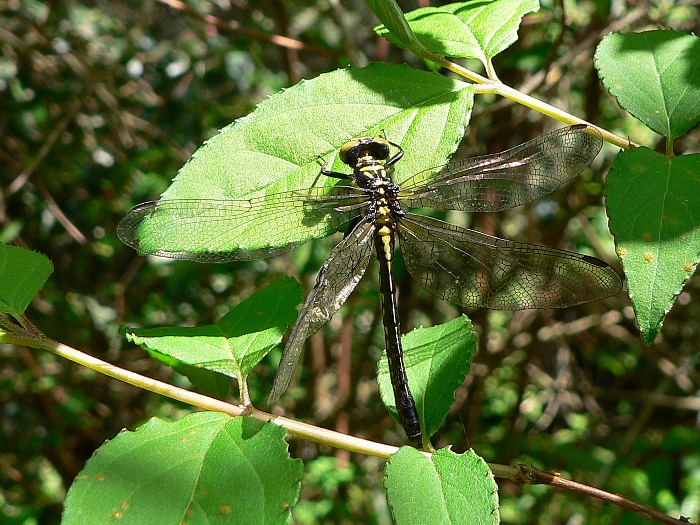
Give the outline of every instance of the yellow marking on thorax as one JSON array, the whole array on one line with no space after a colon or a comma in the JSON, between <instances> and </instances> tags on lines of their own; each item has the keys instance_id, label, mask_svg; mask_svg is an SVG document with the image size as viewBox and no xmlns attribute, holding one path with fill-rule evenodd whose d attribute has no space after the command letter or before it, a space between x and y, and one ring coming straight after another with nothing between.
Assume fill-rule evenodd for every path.
<instances>
[{"instance_id":1,"label":"yellow marking on thorax","mask_svg":"<svg viewBox=\"0 0 700 525\"><path fill-rule=\"evenodd\" d=\"M388 226L384 225L378 231L378 235L380 235L383 247L384 255L384 259L387 261L391 261L393 256L391 247L391 243L392 237L391 238L392 231Z\"/></svg>"},{"instance_id":2,"label":"yellow marking on thorax","mask_svg":"<svg viewBox=\"0 0 700 525\"><path fill-rule=\"evenodd\" d=\"M360 166L357 169L364 179L370 182L374 186L380 186L384 184L387 177L385 169L383 165L371 164Z\"/></svg>"}]
</instances>

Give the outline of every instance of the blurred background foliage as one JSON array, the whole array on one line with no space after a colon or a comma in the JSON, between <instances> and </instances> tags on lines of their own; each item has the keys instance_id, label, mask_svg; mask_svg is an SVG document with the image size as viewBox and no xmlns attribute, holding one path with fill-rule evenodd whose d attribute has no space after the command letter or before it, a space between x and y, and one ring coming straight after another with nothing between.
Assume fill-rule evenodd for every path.
<instances>
[{"instance_id":1,"label":"blurred background foliage","mask_svg":"<svg viewBox=\"0 0 700 525\"><path fill-rule=\"evenodd\" d=\"M0 4L0 240L46 253L56 266L54 275L26 313L50 337L137 372L189 387L188 381L124 341L118 327L210 324L254 291L282 275L298 276L307 291L337 237L309 243L286 257L216 266L139 257L115 238L117 221L136 203L156 198L195 149L222 127L250 112L264 98L300 80L349 64L361 66L378 59L423 68L421 61L373 35L374 16L360 0L223 0L70 1L2 0ZM557 311L467 311L479 330L480 350L447 422L433 443L460 451L472 447L489 461L529 463L624 495L667 512L700 519L700 375L698 371L700 279L696 275L686 287L654 346L641 345L628 298L622 293L600 302ZM58 524L64 493L95 449L125 426L132 429L152 415L172 419L189 412L190 408L125 385L42 352L0 344L0 524ZM604 91L591 64L595 46L609 31L663 27L698 33L699 1L542 0L542 10L525 18L518 43L494 60L499 77L506 83L630 139L656 148L661 139L622 112ZM404 435L379 402L374 367L383 346L375 270L371 271L333 321L310 341L298 379L281 402L288 416L384 442L404 444ZM448 217L490 234L594 254L618 266L602 206L602 182L614 150L608 146L585 175L554 195L509 213ZM390 523L381 483L383 461L291 439L290 452L307 464L301 502L293 514L297 523ZM503 482L500 486L502 519L507 523L642 523L639 516L570 493ZM500 151L551 129L557 124L525 108L495 97L478 96L461 154L467 156ZM399 267L403 331L447 321L459 311L419 289ZM261 407L271 384L275 359L269 357L250 379L254 402ZM675 151L697 151L700 135L697 128L679 141ZM405 12L420 6L416 0L400 3Z\"/></svg>"}]
</instances>

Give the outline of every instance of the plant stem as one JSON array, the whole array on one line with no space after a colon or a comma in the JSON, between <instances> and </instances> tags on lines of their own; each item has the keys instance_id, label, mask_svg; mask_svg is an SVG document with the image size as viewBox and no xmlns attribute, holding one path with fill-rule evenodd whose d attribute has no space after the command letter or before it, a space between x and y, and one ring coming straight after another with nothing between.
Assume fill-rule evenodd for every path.
<instances>
[{"instance_id":1,"label":"plant stem","mask_svg":"<svg viewBox=\"0 0 700 525\"><path fill-rule=\"evenodd\" d=\"M250 406L235 405L193 392L138 374L103 361L83 352L48 338L42 332L40 338L35 334L26 331L13 333L11 343L47 350L57 355L113 378L158 394L207 410L225 413L234 417L247 416L263 422L269 421L286 429L290 435L318 443L353 452L385 458L398 451L398 447L378 443L325 429L258 410ZM677 524L688 523L682 519L676 519L615 494L611 494L593 487L564 479L555 474L548 473L525 465L513 465L509 466L489 463L489 467L496 477L507 478L519 483L528 484L546 484L584 493L634 511L643 518L669 524ZM431 457L431 452L421 451L426 457Z\"/></svg>"},{"instance_id":2,"label":"plant stem","mask_svg":"<svg viewBox=\"0 0 700 525\"><path fill-rule=\"evenodd\" d=\"M510 87L497 80L495 81L477 74L442 57L429 53L425 58L432 61L453 72L477 84L474 89L475 94L496 94L514 101L567 124L586 124L599 130L605 140L610 143L624 149L628 149L637 145L628 140L596 126L571 114Z\"/></svg>"}]
</instances>

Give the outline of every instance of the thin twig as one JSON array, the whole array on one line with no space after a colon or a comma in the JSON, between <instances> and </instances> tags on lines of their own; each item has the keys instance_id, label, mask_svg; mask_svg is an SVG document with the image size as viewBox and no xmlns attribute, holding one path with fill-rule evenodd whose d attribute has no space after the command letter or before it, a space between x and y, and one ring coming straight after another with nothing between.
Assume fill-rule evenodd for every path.
<instances>
[{"instance_id":1,"label":"thin twig","mask_svg":"<svg viewBox=\"0 0 700 525\"><path fill-rule=\"evenodd\" d=\"M80 106L80 100L75 99L59 123L55 127L43 144L38 153L31 163L24 170L10 185L7 192L11 195L20 190L26 183L36 169L50 151L58 138L70 122Z\"/></svg>"},{"instance_id":2,"label":"thin twig","mask_svg":"<svg viewBox=\"0 0 700 525\"><path fill-rule=\"evenodd\" d=\"M674 525L689 524L688 519L683 517L675 518L619 495L590 486L563 478L559 474L543 471L531 466L520 464L516 464L509 467L509 471L502 465L492 469L495 476L509 479L514 482L522 484L541 484L565 489L587 495L632 511L647 521L657 521L665 524Z\"/></svg>"},{"instance_id":3,"label":"thin twig","mask_svg":"<svg viewBox=\"0 0 700 525\"><path fill-rule=\"evenodd\" d=\"M82 245L88 242L83 234L67 217L62 211L44 184L40 182L37 186L39 190L45 198L47 206L57 220L75 241Z\"/></svg>"},{"instance_id":4,"label":"thin twig","mask_svg":"<svg viewBox=\"0 0 700 525\"><path fill-rule=\"evenodd\" d=\"M161 2L173 8L181 11L192 17L214 26L223 31L231 33L244 35L255 39L269 42L273 44L284 48L313 53L320 55L331 57L336 57L340 54L335 51L319 47L306 44L298 40L279 35L273 35L263 32L243 27L235 21L224 21L212 15L203 14L191 8L179 0L158 0Z\"/></svg>"}]
</instances>

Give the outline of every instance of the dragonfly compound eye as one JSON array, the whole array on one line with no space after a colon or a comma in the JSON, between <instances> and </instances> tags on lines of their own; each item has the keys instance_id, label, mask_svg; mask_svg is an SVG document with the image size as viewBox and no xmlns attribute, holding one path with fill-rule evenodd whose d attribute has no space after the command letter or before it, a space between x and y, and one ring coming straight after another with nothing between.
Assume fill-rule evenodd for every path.
<instances>
[{"instance_id":1,"label":"dragonfly compound eye","mask_svg":"<svg viewBox=\"0 0 700 525\"><path fill-rule=\"evenodd\" d=\"M354 168L360 158L368 155L377 160L384 160L388 158L390 153L390 146L388 141L381 137L364 137L351 140L345 143L341 148L339 153L341 161Z\"/></svg>"}]
</instances>

